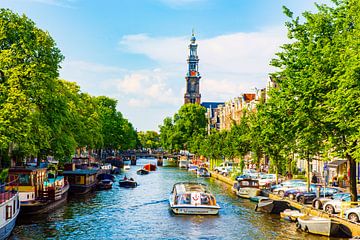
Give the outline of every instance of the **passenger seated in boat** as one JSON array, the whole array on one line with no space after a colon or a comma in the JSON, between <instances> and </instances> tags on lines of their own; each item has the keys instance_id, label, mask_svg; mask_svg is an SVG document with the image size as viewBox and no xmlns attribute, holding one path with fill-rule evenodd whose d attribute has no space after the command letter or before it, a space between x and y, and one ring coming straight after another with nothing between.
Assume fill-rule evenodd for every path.
<instances>
[{"instance_id":1,"label":"passenger seated in boat","mask_svg":"<svg viewBox=\"0 0 360 240\"><path fill-rule=\"evenodd\" d=\"M134 181L134 179L132 178L129 179L130 181Z\"/></svg>"},{"instance_id":2,"label":"passenger seated in boat","mask_svg":"<svg viewBox=\"0 0 360 240\"><path fill-rule=\"evenodd\" d=\"M180 198L180 204L190 204L190 195L188 194L184 195L183 194Z\"/></svg>"},{"instance_id":3,"label":"passenger seated in boat","mask_svg":"<svg viewBox=\"0 0 360 240\"><path fill-rule=\"evenodd\" d=\"M123 180L127 180L128 178L127 179L126 174L123 179Z\"/></svg>"},{"instance_id":4,"label":"passenger seated in boat","mask_svg":"<svg viewBox=\"0 0 360 240\"><path fill-rule=\"evenodd\" d=\"M210 203L210 201L209 196L205 195L201 195L201 204L204 205L209 205Z\"/></svg>"}]
</instances>

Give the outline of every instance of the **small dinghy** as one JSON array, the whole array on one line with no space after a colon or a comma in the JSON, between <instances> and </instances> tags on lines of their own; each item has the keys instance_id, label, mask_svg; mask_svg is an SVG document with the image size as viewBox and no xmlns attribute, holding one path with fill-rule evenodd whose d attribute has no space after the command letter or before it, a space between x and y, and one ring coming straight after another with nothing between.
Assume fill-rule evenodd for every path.
<instances>
[{"instance_id":1,"label":"small dinghy","mask_svg":"<svg viewBox=\"0 0 360 240\"><path fill-rule=\"evenodd\" d=\"M305 214L300 212L300 211L297 210L285 209L286 210L280 213L281 218L288 220L292 222L296 222L299 217L305 216Z\"/></svg>"},{"instance_id":2,"label":"small dinghy","mask_svg":"<svg viewBox=\"0 0 360 240\"><path fill-rule=\"evenodd\" d=\"M129 178L129 180L125 175L124 179L119 181L119 185L120 187L129 188L134 188L138 186L137 182L136 181L135 182L133 178Z\"/></svg>"},{"instance_id":3,"label":"small dinghy","mask_svg":"<svg viewBox=\"0 0 360 240\"><path fill-rule=\"evenodd\" d=\"M137 171L138 176L139 175L144 175L149 174L149 171L143 168L139 169Z\"/></svg>"},{"instance_id":4,"label":"small dinghy","mask_svg":"<svg viewBox=\"0 0 360 240\"><path fill-rule=\"evenodd\" d=\"M286 201L278 200L268 200L266 201L262 201L257 204L255 208L255 211L265 212L268 213L279 214L287 209L291 208L290 204Z\"/></svg>"},{"instance_id":5,"label":"small dinghy","mask_svg":"<svg viewBox=\"0 0 360 240\"><path fill-rule=\"evenodd\" d=\"M338 237L349 237L351 236L351 232L348 228L337 221L333 219L311 216L303 216L298 218L297 228L310 233L327 236Z\"/></svg>"},{"instance_id":6,"label":"small dinghy","mask_svg":"<svg viewBox=\"0 0 360 240\"><path fill-rule=\"evenodd\" d=\"M104 180L100 180L97 184L97 189L100 190L106 190L111 189L113 184L112 180L108 179L102 179Z\"/></svg>"}]
</instances>

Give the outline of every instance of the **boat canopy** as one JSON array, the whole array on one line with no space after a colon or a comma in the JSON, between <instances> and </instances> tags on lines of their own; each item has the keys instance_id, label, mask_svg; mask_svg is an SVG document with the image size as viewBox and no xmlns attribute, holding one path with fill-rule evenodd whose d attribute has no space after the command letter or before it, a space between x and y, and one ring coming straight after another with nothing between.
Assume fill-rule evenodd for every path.
<instances>
[{"instance_id":1,"label":"boat canopy","mask_svg":"<svg viewBox=\"0 0 360 240\"><path fill-rule=\"evenodd\" d=\"M174 189L175 189L177 194L181 194L193 192L201 192L203 193L208 192L207 187L205 184L197 183L187 182L183 182L185 183L177 183L174 185Z\"/></svg>"}]
</instances>

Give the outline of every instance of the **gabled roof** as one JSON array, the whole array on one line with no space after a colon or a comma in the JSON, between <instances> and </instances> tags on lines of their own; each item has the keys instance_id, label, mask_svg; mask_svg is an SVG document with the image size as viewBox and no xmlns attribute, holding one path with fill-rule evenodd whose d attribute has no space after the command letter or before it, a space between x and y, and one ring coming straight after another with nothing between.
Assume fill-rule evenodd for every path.
<instances>
[{"instance_id":1,"label":"gabled roof","mask_svg":"<svg viewBox=\"0 0 360 240\"><path fill-rule=\"evenodd\" d=\"M245 93L244 92L243 97L246 102L249 102L255 99L256 98L256 94L252 93Z\"/></svg>"}]
</instances>

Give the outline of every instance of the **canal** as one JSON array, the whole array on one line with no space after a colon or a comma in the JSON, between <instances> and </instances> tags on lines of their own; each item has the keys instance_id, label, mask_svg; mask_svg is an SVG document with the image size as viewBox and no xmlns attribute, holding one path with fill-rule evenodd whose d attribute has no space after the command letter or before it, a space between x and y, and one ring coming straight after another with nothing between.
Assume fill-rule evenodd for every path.
<instances>
[{"instance_id":1,"label":"canal","mask_svg":"<svg viewBox=\"0 0 360 240\"><path fill-rule=\"evenodd\" d=\"M254 212L255 204L247 200L238 198L231 193L230 187L216 180L197 178L195 174L176 168L160 168L155 172L141 176L136 175L136 171L140 166L132 166L130 171L124 173L129 177L133 177L140 185L134 189L127 189L119 188L118 183L114 183L113 190L100 191L83 198L70 197L67 204L54 212L46 215L42 215L26 219L19 219L10 239L14 240L41 239L170 239L329 239L302 233L296 230L295 224L280 220L278 216ZM175 216L168 209L168 197L174 183L181 181L199 181L207 184L216 197L221 209L218 216ZM138 164L147 163L151 160L141 160ZM124 176L122 174L117 176L117 181Z\"/></svg>"}]
</instances>

